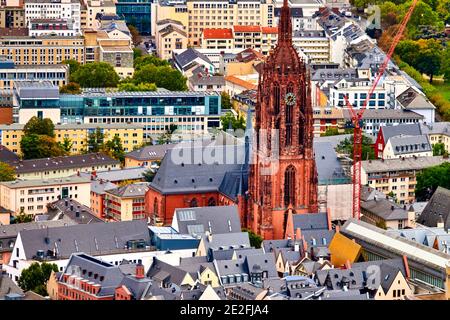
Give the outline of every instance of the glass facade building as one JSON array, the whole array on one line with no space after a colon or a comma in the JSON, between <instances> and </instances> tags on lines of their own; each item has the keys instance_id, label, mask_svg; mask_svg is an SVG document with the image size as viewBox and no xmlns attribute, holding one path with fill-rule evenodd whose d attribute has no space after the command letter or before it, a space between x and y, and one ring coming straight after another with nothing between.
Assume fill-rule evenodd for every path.
<instances>
[{"instance_id":1,"label":"glass facade building","mask_svg":"<svg viewBox=\"0 0 450 320\"><path fill-rule=\"evenodd\" d=\"M145 137L166 132L173 126L186 133L201 133L206 132L208 128L220 126L221 100L220 93L203 92L181 92L159 91L157 92L86 92L76 95L60 94L61 123L68 123L82 122L87 123L141 123L144 127L144 133Z\"/></svg>"},{"instance_id":2,"label":"glass facade building","mask_svg":"<svg viewBox=\"0 0 450 320\"><path fill-rule=\"evenodd\" d=\"M152 0L118 0L116 3L116 9L117 15L125 19L126 23L134 25L138 29L139 33L145 35L149 35L151 31L151 8Z\"/></svg>"}]
</instances>

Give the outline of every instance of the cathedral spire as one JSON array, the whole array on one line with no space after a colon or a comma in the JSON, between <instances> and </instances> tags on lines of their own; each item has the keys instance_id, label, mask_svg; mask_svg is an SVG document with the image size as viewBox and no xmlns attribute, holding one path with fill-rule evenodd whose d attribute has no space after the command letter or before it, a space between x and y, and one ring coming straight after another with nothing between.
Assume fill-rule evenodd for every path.
<instances>
[{"instance_id":1,"label":"cathedral spire","mask_svg":"<svg viewBox=\"0 0 450 320\"><path fill-rule=\"evenodd\" d=\"M292 39L292 25L289 5L288 4L288 0L283 0L283 5L281 9L279 24L279 28L278 41L279 44L286 43L291 43Z\"/></svg>"}]
</instances>

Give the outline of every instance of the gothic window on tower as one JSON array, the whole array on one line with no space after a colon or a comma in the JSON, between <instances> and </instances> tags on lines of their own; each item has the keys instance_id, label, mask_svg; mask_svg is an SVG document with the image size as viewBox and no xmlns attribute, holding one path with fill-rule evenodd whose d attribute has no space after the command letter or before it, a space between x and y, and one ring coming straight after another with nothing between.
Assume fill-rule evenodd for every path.
<instances>
[{"instance_id":1,"label":"gothic window on tower","mask_svg":"<svg viewBox=\"0 0 450 320\"><path fill-rule=\"evenodd\" d=\"M295 205L295 170L294 166L290 165L291 166L288 166L285 172L284 183L284 196L285 204L286 208L291 203L294 207Z\"/></svg>"},{"instance_id":2,"label":"gothic window on tower","mask_svg":"<svg viewBox=\"0 0 450 320\"><path fill-rule=\"evenodd\" d=\"M280 93L280 88L278 83L276 83L274 84L273 95L273 100L274 110L275 114L278 114L280 110L280 102L281 98Z\"/></svg>"},{"instance_id":3,"label":"gothic window on tower","mask_svg":"<svg viewBox=\"0 0 450 320\"><path fill-rule=\"evenodd\" d=\"M292 139L293 113L294 111L295 99L293 103L286 101L286 117L285 121L286 133L286 145L291 145L292 143ZM293 84L291 83L290 82L287 88L287 92L286 94L288 98L293 92Z\"/></svg>"},{"instance_id":4,"label":"gothic window on tower","mask_svg":"<svg viewBox=\"0 0 450 320\"><path fill-rule=\"evenodd\" d=\"M158 214L158 204L156 196L154 199L154 204L153 208L154 214Z\"/></svg>"},{"instance_id":5,"label":"gothic window on tower","mask_svg":"<svg viewBox=\"0 0 450 320\"><path fill-rule=\"evenodd\" d=\"M214 198L212 197L210 198L209 198L208 202L208 206L216 206L216 202Z\"/></svg>"}]
</instances>

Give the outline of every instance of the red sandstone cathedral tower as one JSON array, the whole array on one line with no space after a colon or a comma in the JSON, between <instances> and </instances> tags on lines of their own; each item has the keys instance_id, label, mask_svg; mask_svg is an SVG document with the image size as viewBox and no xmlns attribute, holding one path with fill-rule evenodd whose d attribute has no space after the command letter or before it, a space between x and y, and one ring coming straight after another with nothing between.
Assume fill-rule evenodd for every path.
<instances>
[{"instance_id":1,"label":"red sandstone cathedral tower","mask_svg":"<svg viewBox=\"0 0 450 320\"><path fill-rule=\"evenodd\" d=\"M317 189L318 181L313 149L313 114L311 102L310 83L310 76L303 61L299 57L292 43L292 27L288 2L284 0L279 25L277 46L267 59L260 77L258 92L258 99L255 112L256 118L254 151L249 180L249 213L247 223L252 230L262 235L264 239L281 239L285 237L285 229L288 213L308 213L317 212ZM278 132L278 139L274 136L270 132Z\"/></svg>"}]
</instances>

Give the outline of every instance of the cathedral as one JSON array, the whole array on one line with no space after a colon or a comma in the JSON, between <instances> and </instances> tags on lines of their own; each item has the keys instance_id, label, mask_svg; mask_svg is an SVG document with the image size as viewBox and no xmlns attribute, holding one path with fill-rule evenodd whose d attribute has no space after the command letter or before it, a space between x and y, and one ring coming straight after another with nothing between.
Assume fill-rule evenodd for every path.
<instances>
[{"instance_id":1,"label":"cathedral","mask_svg":"<svg viewBox=\"0 0 450 320\"><path fill-rule=\"evenodd\" d=\"M251 129L251 117L248 115L245 146L229 146L225 148L217 142L210 149L225 150L224 155L231 154L235 148L238 162L229 164L207 163L201 162L180 164L173 161L174 148L168 151L146 194L145 205L145 212L153 222L166 225L171 224L175 208L233 205L238 207L242 226L262 235L264 239L283 239L292 234L291 228L286 227L294 214L311 213L318 213L318 180L313 148L313 114L311 101L309 72L292 44L292 30L289 6L285 0L281 12L277 46L267 59L260 75L257 102L255 113L255 129ZM203 150L189 149L188 154Z\"/></svg>"},{"instance_id":2,"label":"cathedral","mask_svg":"<svg viewBox=\"0 0 450 320\"><path fill-rule=\"evenodd\" d=\"M253 151L253 162L250 167L247 222L242 222L265 239L281 239L285 238L287 218L289 214L308 213L318 212L318 181L313 149L313 114L311 102L310 76L305 64L299 57L292 43L292 26L290 16L290 9L286 0L284 0L278 30L278 42L276 47L267 59L259 80L257 103L255 111L255 133Z\"/></svg>"}]
</instances>

